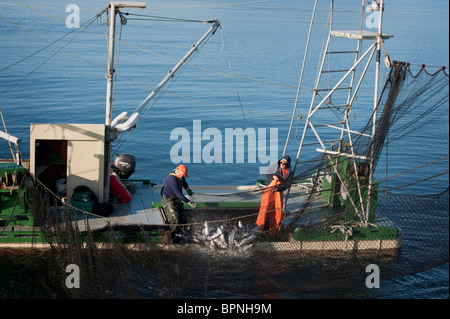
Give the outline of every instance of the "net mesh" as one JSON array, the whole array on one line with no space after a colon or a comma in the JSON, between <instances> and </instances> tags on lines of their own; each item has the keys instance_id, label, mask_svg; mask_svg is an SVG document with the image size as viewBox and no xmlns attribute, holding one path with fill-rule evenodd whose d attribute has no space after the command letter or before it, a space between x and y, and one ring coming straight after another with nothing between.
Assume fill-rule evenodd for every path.
<instances>
[{"instance_id":1,"label":"net mesh","mask_svg":"<svg viewBox=\"0 0 450 319\"><path fill-rule=\"evenodd\" d=\"M251 203L237 207L222 205L203 205L194 212L188 210L188 221L183 233L173 245L160 245L157 239L164 229L146 224L119 226L106 219L106 226L100 229L90 229L90 213L80 214L66 205L64 209L57 205L59 199L37 180L29 186L28 195L36 229L43 231L51 248L47 264L51 284L57 287L60 296L75 298L99 297L104 298L132 297L173 298L187 297L270 296L285 293L331 293L363 287L368 274L365 267L375 263L381 270L383 280L419 272L448 261L449 250L448 111L448 76L443 69L431 75L424 67L415 76L407 64L395 63L383 89L379 105L383 107L377 122L377 134L374 142L359 135L343 141L342 147L357 149L359 154L366 154L367 160L354 165L348 158L338 156L331 158L321 155L296 169L285 205L285 212L279 232L271 237L266 230L256 236L252 230L259 211L259 205L250 205L260 201L264 187L259 187L232 194L193 194L193 201L201 203ZM366 236L382 226L388 238L392 232L401 234L402 248L387 254L379 248L372 249L370 254L351 249L352 239L357 235ZM368 189L368 167L371 160L378 166L374 178L377 192L370 191L376 200L365 216L353 206L361 205L356 197L350 196L353 189ZM301 239L307 237L326 241L331 248L314 252L300 249ZM79 268L80 284L78 289L68 288L68 265L75 265ZM342 187L343 180L335 179L333 169L345 165L347 187ZM372 121L365 128L371 129ZM400 149L396 145L407 145Z\"/></svg>"}]
</instances>

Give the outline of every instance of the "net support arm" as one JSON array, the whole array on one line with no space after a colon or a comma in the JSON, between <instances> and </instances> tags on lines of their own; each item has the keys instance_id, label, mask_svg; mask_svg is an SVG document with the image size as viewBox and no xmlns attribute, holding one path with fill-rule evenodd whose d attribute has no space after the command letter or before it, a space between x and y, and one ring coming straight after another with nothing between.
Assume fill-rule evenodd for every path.
<instances>
[{"instance_id":1,"label":"net support arm","mask_svg":"<svg viewBox=\"0 0 450 319\"><path fill-rule=\"evenodd\" d=\"M128 119L126 113L122 113L114 120L112 124L112 128L119 132L125 131L130 129L136 125L139 120L139 114L143 109L157 94L176 74L180 69L193 54L197 51L199 46L203 43L210 34L214 34L217 29L220 25L220 21L217 20L207 21L204 22L212 24L208 30L191 48L185 55L168 73L165 77L156 87L141 103L136 109L132 115ZM126 121L122 120L126 119Z\"/></svg>"},{"instance_id":2,"label":"net support arm","mask_svg":"<svg viewBox=\"0 0 450 319\"><path fill-rule=\"evenodd\" d=\"M10 142L16 145L17 146L21 143L21 139L9 134L2 131L0 131L0 138L2 138L9 142Z\"/></svg>"}]
</instances>

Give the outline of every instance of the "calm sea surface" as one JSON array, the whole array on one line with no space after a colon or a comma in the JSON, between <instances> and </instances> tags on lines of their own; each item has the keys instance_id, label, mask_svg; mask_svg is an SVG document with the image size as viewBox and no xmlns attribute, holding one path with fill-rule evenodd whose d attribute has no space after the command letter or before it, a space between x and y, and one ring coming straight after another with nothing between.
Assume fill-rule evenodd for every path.
<instances>
[{"instance_id":1,"label":"calm sea surface","mask_svg":"<svg viewBox=\"0 0 450 319\"><path fill-rule=\"evenodd\" d=\"M148 178L159 185L181 157L189 167L190 185L233 184L253 184L258 177L258 165L267 166L267 156L257 154L256 161L246 156L241 164L236 158L229 164L225 158L230 150L223 149L213 163L204 149L209 132L217 132L224 141L227 128L255 128L259 139L266 138L267 154L277 158L283 151L296 95L299 75L314 1L279 0L251 1L190 0L186 1L151 1L145 10L130 9L123 12L201 21L219 19L222 26L206 43L167 91L147 112L137 129L114 143L114 152L134 154L138 160L135 178ZM22 138L21 152L24 158L29 158L29 123L104 123L106 80L106 15L87 23L106 6L108 2L82 0L72 1L80 10L80 24L90 30L84 32L66 27L66 18L71 14L60 1L0 1L0 103L9 133ZM132 112L176 63L203 34L209 26L198 22L148 20L148 17L127 15L128 23L116 31L116 71L113 118L123 111ZM386 41L385 48L393 60L408 61L416 71L421 64L436 66L449 65L449 1L394 1L386 0L384 32L393 34L394 38ZM382 282L381 289L355 291L341 296L353 298L449 298L449 263L420 273ZM298 114L305 114L310 97L303 97L312 86L324 37L324 25L314 29ZM360 1L337 1L334 22L335 29L357 29L360 22ZM326 21L329 3L324 1L318 4L317 23ZM188 133L188 149L179 147L179 132ZM196 128L206 137L198 147L192 139ZM0 158L10 158L10 152L6 143L0 143ZM297 154L298 141L293 140L288 147L288 154ZM360 95L363 102L370 99L371 89ZM297 298L306 296L285 294L279 297ZM381 72L382 82L388 73Z\"/></svg>"}]
</instances>

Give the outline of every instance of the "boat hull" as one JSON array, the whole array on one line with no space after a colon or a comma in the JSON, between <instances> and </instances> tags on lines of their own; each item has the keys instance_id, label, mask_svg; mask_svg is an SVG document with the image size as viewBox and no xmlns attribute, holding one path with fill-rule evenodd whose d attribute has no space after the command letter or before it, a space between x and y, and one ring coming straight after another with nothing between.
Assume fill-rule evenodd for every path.
<instances>
[{"instance_id":1,"label":"boat hull","mask_svg":"<svg viewBox=\"0 0 450 319\"><path fill-rule=\"evenodd\" d=\"M91 233L98 248L110 248L108 241L111 235L126 248L132 250L154 250L167 251L183 249L196 249L203 246L189 241L166 245L161 244L161 237L164 231L169 228L160 203L160 186L152 184L149 180L131 180L134 195L130 203L125 204L115 203L113 212L107 216L101 216L75 208L68 203L59 202L55 213L60 215L58 220L65 220L68 211L80 234L84 246L87 239ZM402 244L402 235L395 230L387 236L388 231L370 231L372 236L357 236L362 230L355 229L355 236L349 236L332 229L321 229L322 236L317 237L317 233L311 232L299 226L290 237L264 235L252 243L252 251L259 252L329 253L340 252L349 253L362 252L389 254L400 253ZM42 223L34 220L30 203L31 199L27 188L11 185L1 190L0 213L0 250L4 252L19 251L34 252L51 249L56 239L47 237L44 230L49 231ZM192 186L199 195L214 201L198 201L198 208L194 211L187 205L188 219L191 229L208 221L211 225L221 223L236 224L240 221L248 232L252 229L258 215L261 185L254 186ZM25 168L10 163L1 165L1 175L25 173ZM247 197L238 199L245 192ZM226 197L229 201L218 201Z\"/></svg>"}]
</instances>

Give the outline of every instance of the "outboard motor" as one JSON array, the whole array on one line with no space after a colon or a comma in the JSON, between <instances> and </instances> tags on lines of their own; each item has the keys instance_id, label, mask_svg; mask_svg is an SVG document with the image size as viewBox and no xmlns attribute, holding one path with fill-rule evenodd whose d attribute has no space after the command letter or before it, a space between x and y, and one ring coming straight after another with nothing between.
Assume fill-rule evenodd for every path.
<instances>
[{"instance_id":1,"label":"outboard motor","mask_svg":"<svg viewBox=\"0 0 450 319\"><path fill-rule=\"evenodd\" d=\"M114 163L115 171L118 172L120 178L127 179L135 172L136 160L134 156L133 155L125 154L116 154L114 161Z\"/></svg>"}]
</instances>

